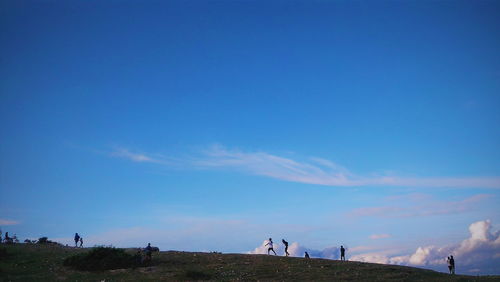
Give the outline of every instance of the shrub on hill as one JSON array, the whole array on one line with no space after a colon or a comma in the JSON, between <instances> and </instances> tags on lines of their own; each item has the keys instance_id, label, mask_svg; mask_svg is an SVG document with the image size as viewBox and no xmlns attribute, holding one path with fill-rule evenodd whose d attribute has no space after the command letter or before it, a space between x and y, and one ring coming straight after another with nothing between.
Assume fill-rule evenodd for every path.
<instances>
[{"instance_id":1,"label":"shrub on hill","mask_svg":"<svg viewBox=\"0 0 500 282\"><path fill-rule=\"evenodd\" d=\"M43 244L62 245L60 243L51 241L46 237L42 237L38 239L38 241L33 240L32 242L31 240L32 243ZM25 241L26 243L26 240Z\"/></svg>"},{"instance_id":2,"label":"shrub on hill","mask_svg":"<svg viewBox=\"0 0 500 282\"><path fill-rule=\"evenodd\" d=\"M87 252L78 254L65 259L63 264L79 270L92 271L99 271L104 270L128 268L140 266L140 257L135 256L127 253L123 249L119 249L111 247L97 247Z\"/></svg>"}]
</instances>

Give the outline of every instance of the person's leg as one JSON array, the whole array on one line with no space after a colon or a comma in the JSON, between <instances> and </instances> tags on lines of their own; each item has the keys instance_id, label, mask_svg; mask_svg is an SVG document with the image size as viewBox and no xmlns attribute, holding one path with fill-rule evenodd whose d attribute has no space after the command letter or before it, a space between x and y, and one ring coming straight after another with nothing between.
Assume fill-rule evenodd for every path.
<instances>
[{"instance_id":1,"label":"person's leg","mask_svg":"<svg viewBox=\"0 0 500 282\"><path fill-rule=\"evenodd\" d=\"M268 248L267 253L269 256L269 253L271 249L272 248Z\"/></svg>"}]
</instances>

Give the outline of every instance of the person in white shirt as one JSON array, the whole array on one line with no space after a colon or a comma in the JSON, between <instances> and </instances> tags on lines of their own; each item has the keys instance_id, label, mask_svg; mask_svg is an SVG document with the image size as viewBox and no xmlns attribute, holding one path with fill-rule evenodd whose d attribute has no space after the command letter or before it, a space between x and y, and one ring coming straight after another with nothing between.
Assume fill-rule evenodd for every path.
<instances>
[{"instance_id":1,"label":"person in white shirt","mask_svg":"<svg viewBox=\"0 0 500 282\"><path fill-rule=\"evenodd\" d=\"M275 254L273 255L276 255L275 250L274 252L272 238L269 238L269 242L264 246L269 246L268 249L267 254L268 252L268 256L270 251L271 251Z\"/></svg>"}]
</instances>

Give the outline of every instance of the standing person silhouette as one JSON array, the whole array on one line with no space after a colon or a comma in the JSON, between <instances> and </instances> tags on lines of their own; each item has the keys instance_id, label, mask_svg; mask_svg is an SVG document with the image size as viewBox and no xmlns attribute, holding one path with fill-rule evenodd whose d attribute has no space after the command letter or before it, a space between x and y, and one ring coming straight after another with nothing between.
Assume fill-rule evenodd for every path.
<instances>
[{"instance_id":1,"label":"standing person silhouette","mask_svg":"<svg viewBox=\"0 0 500 282\"><path fill-rule=\"evenodd\" d=\"M447 260L447 264L449 271L450 274L452 274L452 268L450 258L448 255Z\"/></svg>"},{"instance_id":2,"label":"standing person silhouette","mask_svg":"<svg viewBox=\"0 0 500 282\"><path fill-rule=\"evenodd\" d=\"M269 246L267 252L269 256L269 252L271 251L275 254L273 255L276 255L275 250L274 252L272 238L269 238L269 242L264 246Z\"/></svg>"},{"instance_id":3,"label":"standing person silhouette","mask_svg":"<svg viewBox=\"0 0 500 282\"><path fill-rule=\"evenodd\" d=\"M80 237L78 233L75 233L74 239L75 243L75 246L76 248L79 241Z\"/></svg>"},{"instance_id":4,"label":"standing person silhouette","mask_svg":"<svg viewBox=\"0 0 500 282\"><path fill-rule=\"evenodd\" d=\"M451 267L451 274L455 274L455 263L454 259L452 255L450 255L450 260L449 260Z\"/></svg>"},{"instance_id":5,"label":"standing person silhouette","mask_svg":"<svg viewBox=\"0 0 500 282\"><path fill-rule=\"evenodd\" d=\"M305 252L305 258L308 259L310 258L309 254L307 253L309 252Z\"/></svg>"},{"instance_id":6,"label":"standing person silhouette","mask_svg":"<svg viewBox=\"0 0 500 282\"><path fill-rule=\"evenodd\" d=\"M341 257L341 261L345 261L345 249L342 245L340 249Z\"/></svg>"},{"instance_id":7,"label":"standing person silhouette","mask_svg":"<svg viewBox=\"0 0 500 282\"><path fill-rule=\"evenodd\" d=\"M151 243L148 243L147 247L145 248L146 254L146 260L147 262L151 262L152 258L152 248Z\"/></svg>"},{"instance_id":8,"label":"standing person silhouette","mask_svg":"<svg viewBox=\"0 0 500 282\"><path fill-rule=\"evenodd\" d=\"M81 236L79 240L80 246L78 247L82 248L83 244L83 239Z\"/></svg>"},{"instance_id":9,"label":"standing person silhouette","mask_svg":"<svg viewBox=\"0 0 500 282\"><path fill-rule=\"evenodd\" d=\"M288 249L288 242L283 239L282 240L283 245L284 243L285 249L285 256L289 256Z\"/></svg>"}]
</instances>

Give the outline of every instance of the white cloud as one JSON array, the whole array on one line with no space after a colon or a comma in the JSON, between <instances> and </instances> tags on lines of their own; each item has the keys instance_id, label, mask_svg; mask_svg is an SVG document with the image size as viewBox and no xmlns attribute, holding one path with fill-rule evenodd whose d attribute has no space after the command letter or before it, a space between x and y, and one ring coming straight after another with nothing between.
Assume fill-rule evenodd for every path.
<instances>
[{"instance_id":1,"label":"white cloud","mask_svg":"<svg viewBox=\"0 0 500 282\"><path fill-rule=\"evenodd\" d=\"M389 238L392 236L389 234L372 234L369 238L374 240L381 239Z\"/></svg>"},{"instance_id":2,"label":"white cloud","mask_svg":"<svg viewBox=\"0 0 500 282\"><path fill-rule=\"evenodd\" d=\"M439 187L496 188L500 188L500 177L459 177L453 178L449 177L435 178L408 178L393 176L360 176L333 162L322 158L311 158L301 161L264 152L246 152L239 150L231 150L219 145L215 145L203 151L200 155L182 159L169 159L159 156L155 157L142 153L134 153L126 149L120 148L111 153L111 156L125 158L136 162L155 163L170 166L181 166L206 169L232 169L247 173L269 177L286 181L331 186L394 186L417 187Z\"/></svg>"},{"instance_id":3,"label":"white cloud","mask_svg":"<svg viewBox=\"0 0 500 282\"><path fill-rule=\"evenodd\" d=\"M359 254L351 257L351 260L377 263L407 265L422 266L442 271L445 271L446 257L453 255L456 262L457 273L468 273L473 272L483 274L496 274L500 273L500 231L494 232L491 231L491 222L487 220L472 223L469 227L470 237L457 244L442 247L432 246L428 246L418 247L414 253L408 255L392 256L382 253L375 252Z\"/></svg>"},{"instance_id":4,"label":"white cloud","mask_svg":"<svg viewBox=\"0 0 500 282\"><path fill-rule=\"evenodd\" d=\"M297 242L294 242L289 245L288 251L291 257L303 257L307 251L311 258L317 258L338 259L340 256L340 249L336 247L329 247L322 250L311 249L301 245ZM266 246L269 240L264 240L262 244L251 251L247 252L249 254L267 254L268 246ZM273 241L273 245L275 252L279 255L284 255L284 245ZM270 255L273 255L272 251Z\"/></svg>"},{"instance_id":5,"label":"white cloud","mask_svg":"<svg viewBox=\"0 0 500 282\"><path fill-rule=\"evenodd\" d=\"M366 246L359 246L351 248L347 248L347 256L348 260L374 263L404 265L435 269L439 271L446 272L446 258L450 255L454 256L456 263L457 273L473 274L496 274L500 273L500 231L494 232L491 231L491 222L487 220L472 223L469 227L470 237L459 243L441 247L435 246L421 246L416 248L415 252L408 254L404 254L401 249L393 249L387 248L377 252L376 247ZM329 247L322 250L311 249L303 246L294 241L289 247L290 256L303 257L306 250L311 257L333 259L339 259L339 248L335 247ZM251 251L246 253L253 254L267 254L266 239L262 244ZM284 247L280 242L274 242L274 249L278 255L283 255ZM391 235L385 234L379 234L373 237L382 238L386 238Z\"/></svg>"},{"instance_id":6,"label":"white cloud","mask_svg":"<svg viewBox=\"0 0 500 282\"><path fill-rule=\"evenodd\" d=\"M19 223L21 222L12 220L4 219L0 219L0 226L15 225L21 224Z\"/></svg>"},{"instance_id":7,"label":"white cloud","mask_svg":"<svg viewBox=\"0 0 500 282\"><path fill-rule=\"evenodd\" d=\"M264 240L261 245L255 248L255 249L246 253L251 254L267 254L267 253L269 246L265 245L268 244L269 240ZM273 241L273 248L276 253L276 254L281 255L284 251L284 246L278 243ZM273 254L272 251L271 254Z\"/></svg>"}]
</instances>

